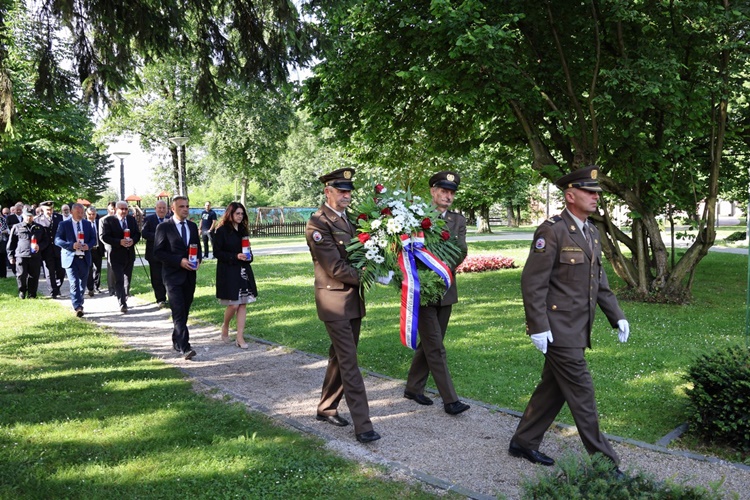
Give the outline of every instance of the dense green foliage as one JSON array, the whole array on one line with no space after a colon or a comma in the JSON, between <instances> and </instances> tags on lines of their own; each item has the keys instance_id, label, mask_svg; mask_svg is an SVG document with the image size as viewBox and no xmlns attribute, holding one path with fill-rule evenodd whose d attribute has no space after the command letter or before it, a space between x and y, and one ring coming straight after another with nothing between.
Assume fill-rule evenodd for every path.
<instances>
[{"instance_id":1,"label":"dense green foliage","mask_svg":"<svg viewBox=\"0 0 750 500\"><path fill-rule=\"evenodd\" d=\"M0 133L0 203L4 206L21 201L28 203L38 203L46 199L55 200L58 204L69 203L80 197L96 198L96 194L104 189L109 166L102 145L93 140L94 125L85 107L74 91L73 76L69 71L47 67L35 67L32 58L41 49L38 38L43 27L19 11L7 15L5 29L12 35L12 42L4 47L8 57L0 62L0 68L6 71L17 99L17 117L12 133ZM38 85L41 71L52 72L45 77L55 80L56 86L46 87ZM62 57L71 48L57 39L58 55Z\"/></svg>"},{"instance_id":2,"label":"dense green foliage","mask_svg":"<svg viewBox=\"0 0 750 500\"><path fill-rule=\"evenodd\" d=\"M750 349L738 346L731 347L704 354L698 357L688 371L686 378L693 386L685 391L691 403L690 429L708 442L715 442L728 445L739 451L750 454L750 413L747 409L750 405Z\"/></svg>"},{"instance_id":3,"label":"dense green foliage","mask_svg":"<svg viewBox=\"0 0 750 500\"><path fill-rule=\"evenodd\" d=\"M506 153L523 146L535 171L552 180L573 169L590 164L601 165L600 182L613 197L606 199L596 221L607 243L604 248L618 275L640 295L684 300L693 282L690 277L714 240L715 204L721 185L747 175L741 163L746 153L747 41L750 7L746 2L634 2L627 0L531 2L524 0L497 2L440 0L361 2L351 0L314 3L325 36L319 63L305 86L305 103L319 124L334 129L340 141L356 145L360 150L381 152L379 164L403 177L418 177L425 164L416 159L437 155L460 158L481 146L494 152L493 163L513 166ZM698 215L701 235L678 263L671 267L656 217L673 209ZM632 232L626 235L611 223L608 211L612 202L626 204L633 220ZM486 179L508 170L510 181L518 169L487 169ZM704 200L706 209L698 212L698 200ZM630 250L626 257L619 244Z\"/></svg>"},{"instance_id":4,"label":"dense green foliage","mask_svg":"<svg viewBox=\"0 0 750 500\"><path fill-rule=\"evenodd\" d=\"M642 473L627 475L622 480L615 477L612 463L600 455L592 457L585 455L575 456L570 454L559 459L552 470L540 472L524 481L522 499L547 500L557 499L561 500L578 499L582 500L617 499L648 500L656 499L665 500L722 500L724 493L721 488L716 487L709 490L702 487L691 487L669 481L662 482L649 475Z\"/></svg>"}]
</instances>

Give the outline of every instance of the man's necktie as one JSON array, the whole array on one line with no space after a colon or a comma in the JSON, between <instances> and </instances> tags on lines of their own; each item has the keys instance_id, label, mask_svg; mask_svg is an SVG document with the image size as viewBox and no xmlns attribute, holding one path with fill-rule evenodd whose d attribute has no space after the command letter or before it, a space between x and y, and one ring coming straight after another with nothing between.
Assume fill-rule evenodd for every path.
<instances>
[{"instance_id":1,"label":"man's necktie","mask_svg":"<svg viewBox=\"0 0 750 500\"><path fill-rule=\"evenodd\" d=\"M181 232L183 240L186 246L189 246L189 240L187 234L186 224L184 220L181 223Z\"/></svg>"},{"instance_id":2,"label":"man's necktie","mask_svg":"<svg viewBox=\"0 0 750 500\"><path fill-rule=\"evenodd\" d=\"M592 236L590 232L589 222L585 220L583 228L584 236L588 243L590 249L593 253L593 240Z\"/></svg>"},{"instance_id":3,"label":"man's necktie","mask_svg":"<svg viewBox=\"0 0 750 500\"><path fill-rule=\"evenodd\" d=\"M81 223L79 220L77 223L77 235L82 233Z\"/></svg>"}]
</instances>

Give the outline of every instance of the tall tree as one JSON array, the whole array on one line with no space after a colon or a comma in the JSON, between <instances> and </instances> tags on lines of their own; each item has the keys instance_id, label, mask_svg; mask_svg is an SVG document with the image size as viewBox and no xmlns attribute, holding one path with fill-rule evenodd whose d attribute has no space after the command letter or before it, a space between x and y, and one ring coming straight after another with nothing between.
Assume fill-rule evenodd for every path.
<instances>
[{"instance_id":1,"label":"tall tree","mask_svg":"<svg viewBox=\"0 0 750 500\"><path fill-rule=\"evenodd\" d=\"M268 188L278 185L279 160L295 116L290 101L282 94L258 88L239 87L235 89L216 118L206 140L209 152L227 175L240 181L242 188L242 203L246 200L248 181L253 180Z\"/></svg>"},{"instance_id":2,"label":"tall tree","mask_svg":"<svg viewBox=\"0 0 750 500\"><path fill-rule=\"evenodd\" d=\"M170 0L138 2L123 0L111 0L103 2L86 2L75 0L42 0L34 3L36 16L52 24L59 22L70 32L74 46L73 57L79 83L83 88L86 99L98 103L105 103L118 96L121 89L126 88L135 76L135 69L143 64L167 56L190 58L195 61L195 98L206 111L220 101L223 85L230 80L267 84L286 80L289 64L302 64L307 60L310 37L309 29L300 17L294 3L288 0L228 0L217 2L202 0ZM10 0L0 2L0 84L4 68L2 57L7 41L2 35L4 28L4 8ZM50 44L45 54L41 54L34 63L40 65L54 53L54 46ZM0 116L0 125L11 118L3 112ZM0 98L5 99L10 93L0 92Z\"/></svg>"},{"instance_id":3,"label":"tall tree","mask_svg":"<svg viewBox=\"0 0 750 500\"><path fill-rule=\"evenodd\" d=\"M394 0L386 2L319 2L315 12L325 34L320 63L306 86L306 102L321 125L333 128L342 140L355 134L373 143L395 143L403 137L421 137L433 147L455 153L479 142L526 145L532 155L532 167L549 180L591 163L601 165L601 185L629 207L634 219L632 235L625 234L612 223L605 203L596 221L606 241L604 247L617 272L638 295L679 301L689 294L693 271L714 241L715 205L722 178L723 152L729 145L744 153L747 147L734 138L737 128L728 125L730 105L745 95L750 4L723 0L700 2L633 2L629 0L564 0L533 2L510 0L502 2L433 0ZM702 200L706 209L700 214L699 237L674 267L670 267L656 217L669 206L691 211ZM630 249L630 257L621 252L620 243Z\"/></svg>"},{"instance_id":4,"label":"tall tree","mask_svg":"<svg viewBox=\"0 0 750 500\"><path fill-rule=\"evenodd\" d=\"M21 9L7 13L6 26L12 36L13 44L5 47L4 69L19 99L18 116L13 134L0 135L0 183L1 203L5 205L22 200L29 203L37 203L46 199L62 202L69 202L78 198L95 198L97 193L106 187L109 167L102 145L93 140L93 125L85 106L73 91L72 75L51 63L41 66L34 65L35 55L46 50L49 32L55 27L32 21ZM50 86L39 85L40 79L37 71L47 71L46 79L56 82ZM70 48L60 40L56 40L57 54L64 55Z\"/></svg>"}]
</instances>

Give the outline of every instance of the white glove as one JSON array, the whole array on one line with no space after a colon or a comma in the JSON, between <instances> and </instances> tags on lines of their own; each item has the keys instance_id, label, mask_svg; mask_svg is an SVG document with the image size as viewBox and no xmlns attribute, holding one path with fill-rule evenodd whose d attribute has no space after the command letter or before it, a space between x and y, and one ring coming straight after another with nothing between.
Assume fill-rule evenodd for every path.
<instances>
[{"instance_id":1,"label":"white glove","mask_svg":"<svg viewBox=\"0 0 750 500\"><path fill-rule=\"evenodd\" d=\"M623 343L627 342L630 332L629 323L626 319L618 320L618 337L620 342Z\"/></svg>"},{"instance_id":2,"label":"white glove","mask_svg":"<svg viewBox=\"0 0 750 500\"><path fill-rule=\"evenodd\" d=\"M537 349L541 351L541 352L546 355L548 342L551 343L553 342L553 337L551 331L544 332L530 335L532 341Z\"/></svg>"},{"instance_id":3,"label":"white glove","mask_svg":"<svg viewBox=\"0 0 750 500\"><path fill-rule=\"evenodd\" d=\"M384 285L388 285L391 281L394 274L394 271L390 270L387 276L383 276L377 277L377 282Z\"/></svg>"}]
</instances>

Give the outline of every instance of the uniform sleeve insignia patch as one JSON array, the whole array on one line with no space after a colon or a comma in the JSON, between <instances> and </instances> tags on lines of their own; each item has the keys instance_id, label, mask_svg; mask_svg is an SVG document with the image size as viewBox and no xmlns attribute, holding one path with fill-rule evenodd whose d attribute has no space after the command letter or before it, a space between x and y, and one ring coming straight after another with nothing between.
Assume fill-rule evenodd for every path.
<instances>
[{"instance_id":1,"label":"uniform sleeve insignia patch","mask_svg":"<svg viewBox=\"0 0 750 500\"><path fill-rule=\"evenodd\" d=\"M312 234L312 238L314 241L314 242L318 243L323 240L322 234L318 231L314 231Z\"/></svg>"},{"instance_id":2,"label":"uniform sleeve insignia patch","mask_svg":"<svg viewBox=\"0 0 750 500\"><path fill-rule=\"evenodd\" d=\"M544 251L546 247L546 243L545 238L541 237L536 240L536 241L534 245L535 250L538 251Z\"/></svg>"}]
</instances>

